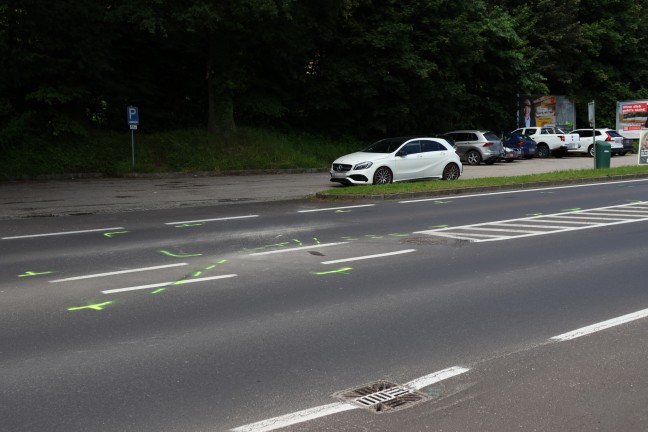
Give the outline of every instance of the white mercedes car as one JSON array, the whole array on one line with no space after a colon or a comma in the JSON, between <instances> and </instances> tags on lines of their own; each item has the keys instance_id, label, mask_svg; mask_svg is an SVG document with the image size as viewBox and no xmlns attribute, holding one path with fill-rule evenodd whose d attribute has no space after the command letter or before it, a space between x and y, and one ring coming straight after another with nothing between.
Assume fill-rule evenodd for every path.
<instances>
[{"instance_id":1,"label":"white mercedes car","mask_svg":"<svg viewBox=\"0 0 648 432\"><path fill-rule=\"evenodd\" d=\"M439 138L415 137L401 137L399 138L387 138L376 142L362 151L343 156L333 162L330 170L331 181L347 185L356 184L387 184L395 182L434 178L440 178L446 180L455 180L459 178L464 168L456 151L445 139Z\"/></svg>"}]
</instances>

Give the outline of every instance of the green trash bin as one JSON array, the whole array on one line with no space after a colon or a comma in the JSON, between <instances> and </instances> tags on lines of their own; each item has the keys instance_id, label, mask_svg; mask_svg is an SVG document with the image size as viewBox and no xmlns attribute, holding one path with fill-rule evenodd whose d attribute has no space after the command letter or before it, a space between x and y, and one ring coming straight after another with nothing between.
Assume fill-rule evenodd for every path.
<instances>
[{"instance_id":1,"label":"green trash bin","mask_svg":"<svg viewBox=\"0 0 648 432\"><path fill-rule=\"evenodd\" d=\"M595 141L595 169L604 168L610 168L611 150L611 144L604 141Z\"/></svg>"}]
</instances>

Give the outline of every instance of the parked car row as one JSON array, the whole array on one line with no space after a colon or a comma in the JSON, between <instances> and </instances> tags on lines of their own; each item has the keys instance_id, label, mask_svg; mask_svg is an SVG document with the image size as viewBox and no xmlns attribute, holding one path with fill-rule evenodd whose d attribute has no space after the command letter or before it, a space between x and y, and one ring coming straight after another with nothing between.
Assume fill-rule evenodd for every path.
<instances>
[{"instance_id":1,"label":"parked car row","mask_svg":"<svg viewBox=\"0 0 648 432\"><path fill-rule=\"evenodd\" d=\"M432 179L457 180L463 172L463 162L469 165L492 164L500 160L510 162L519 159L544 158L552 154L558 158L570 153L584 153L594 157L594 141L605 141L611 144L612 155L625 155L633 149L631 140L625 139L613 129L602 128L596 129L594 136L592 129L578 129L567 134L558 128L538 127L517 129L510 133L505 133L500 136L491 131L475 130L459 130L427 136L386 138L378 141L361 151L340 157L333 162L330 169L331 181L347 185L381 184L422 179Z\"/></svg>"}]
</instances>

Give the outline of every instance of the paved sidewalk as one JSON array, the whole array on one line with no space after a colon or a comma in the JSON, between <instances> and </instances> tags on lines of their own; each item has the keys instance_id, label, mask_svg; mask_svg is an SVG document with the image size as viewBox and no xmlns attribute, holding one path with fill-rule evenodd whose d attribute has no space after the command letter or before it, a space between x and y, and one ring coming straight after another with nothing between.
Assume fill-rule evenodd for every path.
<instances>
[{"instance_id":1,"label":"paved sidewalk","mask_svg":"<svg viewBox=\"0 0 648 432\"><path fill-rule=\"evenodd\" d=\"M328 172L293 174L272 174L233 176L163 175L153 178L102 178L0 182L0 219L61 215L102 213L188 206L198 206L304 198L329 188L341 186L330 182ZM593 168L593 160L588 157L571 156L560 159L539 159L516 161L512 163L498 163L493 165L465 166L462 178L512 176L561 170ZM614 157L611 161L611 167L637 164L637 155L632 154L621 157Z\"/></svg>"}]
</instances>

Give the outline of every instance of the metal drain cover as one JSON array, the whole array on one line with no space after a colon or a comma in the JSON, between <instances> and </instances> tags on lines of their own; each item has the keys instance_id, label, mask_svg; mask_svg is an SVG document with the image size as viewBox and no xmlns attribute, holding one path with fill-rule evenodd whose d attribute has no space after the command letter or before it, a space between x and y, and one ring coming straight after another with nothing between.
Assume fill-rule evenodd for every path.
<instances>
[{"instance_id":1,"label":"metal drain cover","mask_svg":"<svg viewBox=\"0 0 648 432\"><path fill-rule=\"evenodd\" d=\"M414 405L423 402L431 397L404 386L381 380L359 387L335 393L332 396L342 401L376 413L381 413L390 412L410 407Z\"/></svg>"}]
</instances>

